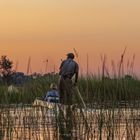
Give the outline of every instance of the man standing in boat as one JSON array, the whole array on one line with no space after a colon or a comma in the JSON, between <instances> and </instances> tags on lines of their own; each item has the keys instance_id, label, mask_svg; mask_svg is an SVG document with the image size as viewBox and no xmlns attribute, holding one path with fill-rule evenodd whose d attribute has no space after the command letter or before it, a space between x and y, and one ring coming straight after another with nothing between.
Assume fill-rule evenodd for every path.
<instances>
[{"instance_id":1,"label":"man standing in boat","mask_svg":"<svg viewBox=\"0 0 140 140\"><path fill-rule=\"evenodd\" d=\"M59 86L60 102L61 104L66 105L66 108L60 108L59 117L59 125L60 139L65 140L71 140L72 138L74 125L74 121L72 120L73 116L73 114L72 110L71 105L73 105L73 97L75 93L74 92L73 88L73 84L76 85L78 80L79 67L77 63L74 60L74 54L72 53L68 53L67 55L67 59L62 62L60 66L60 71L59 73L61 77L60 78ZM72 80L72 79L75 75L74 84Z\"/></svg>"},{"instance_id":2,"label":"man standing in boat","mask_svg":"<svg viewBox=\"0 0 140 140\"><path fill-rule=\"evenodd\" d=\"M73 83L72 79L75 75L74 85L76 85L78 80L79 67L77 63L77 62L74 61L74 57L75 57L73 53L68 53L67 55L67 59L63 61L62 62L60 66L60 70L59 75L61 76L59 84L60 99L60 103L68 105L72 105L72 104L73 90L72 92Z\"/></svg>"}]
</instances>

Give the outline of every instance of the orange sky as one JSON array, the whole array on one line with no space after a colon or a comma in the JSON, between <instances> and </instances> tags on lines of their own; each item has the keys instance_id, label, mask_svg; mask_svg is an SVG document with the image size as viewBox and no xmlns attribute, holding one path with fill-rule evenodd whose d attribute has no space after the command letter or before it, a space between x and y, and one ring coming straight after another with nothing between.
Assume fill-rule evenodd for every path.
<instances>
[{"instance_id":1,"label":"orange sky","mask_svg":"<svg viewBox=\"0 0 140 140\"><path fill-rule=\"evenodd\" d=\"M140 68L139 62L140 56L139 54L140 50L140 17L139 19L140 11L140 0L98 0L29 0L5 0L0 2L0 54L7 54L14 62L19 61L19 65L18 70L26 72L27 66L27 60L30 55L32 60L31 63L32 71L44 71L45 66L42 60L49 59L49 71L54 69L53 68L55 64L57 69L58 69L61 58L65 58L65 54L70 51L73 51L74 47L79 53L81 66L85 71L86 59L87 52L89 54L90 70L91 71L95 72L100 64L100 55L105 53L108 57L108 62L109 64L112 58L117 63L124 48L126 45L128 47L127 51L126 60L131 59L134 52L136 55L135 70L140 74L139 70Z\"/></svg>"}]
</instances>

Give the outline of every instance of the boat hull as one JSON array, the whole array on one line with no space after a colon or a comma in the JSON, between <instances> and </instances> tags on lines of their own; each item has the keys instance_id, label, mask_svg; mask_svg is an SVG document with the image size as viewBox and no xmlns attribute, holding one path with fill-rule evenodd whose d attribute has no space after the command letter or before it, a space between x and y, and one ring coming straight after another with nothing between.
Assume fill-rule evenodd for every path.
<instances>
[{"instance_id":1,"label":"boat hull","mask_svg":"<svg viewBox=\"0 0 140 140\"><path fill-rule=\"evenodd\" d=\"M44 101L40 99L35 99L35 100L32 105L33 106L45 107L49 109L52 109L56 107L57 105L57 103L52 103L45 101Z\"/></svg>"}]
</instances>

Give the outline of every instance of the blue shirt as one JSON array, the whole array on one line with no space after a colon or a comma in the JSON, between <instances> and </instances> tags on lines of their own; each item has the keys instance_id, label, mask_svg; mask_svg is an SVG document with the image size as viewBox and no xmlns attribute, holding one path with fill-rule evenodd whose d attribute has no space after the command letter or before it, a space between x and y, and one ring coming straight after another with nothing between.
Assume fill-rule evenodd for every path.
<instances>
[{"instance_id":1,"label":"blue shirt","mask_svg":"<svg viewBox=\"0 0 140 140\"><path fill-rule=\"evenodd\" d=\"M57 90L53 89L49 91L48 91L44 99L46 101L53 103L58 103L59 101L59 94Z\"/></svg>"}]
</instances>

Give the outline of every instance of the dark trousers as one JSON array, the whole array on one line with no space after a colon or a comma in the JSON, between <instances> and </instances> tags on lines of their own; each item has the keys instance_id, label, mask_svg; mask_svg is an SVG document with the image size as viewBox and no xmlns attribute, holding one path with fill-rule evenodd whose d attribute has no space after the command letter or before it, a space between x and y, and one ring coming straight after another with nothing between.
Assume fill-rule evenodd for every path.
<instances>
[{"instance_id":1,"label":"dark trousers","mask_svg":"<svg viewBox=\"0 0 140 140\"><path fill-rule=\"evenodd\" d=\"M74 123L72 118L74 117L73 114L71 107L71 106L73 103L73 89L72 80L68 78L61 78L59 83L59 87L60 101L61 104L65 105L65 108L60 108L59 111L59 119L58 124L60 136L60 140L71 140L72 138L73 123Z\"/></svg>"},{"instance_id":2,"label":"dark trousers","mask_svg":"<svg viewBox=\"0 0 140 140\"><path fill-rule=\"evenodd\" d=\"M59 87L60 99L60 103L66 105L72 105L73 103L72 104L73 98L73 93L74 95L73 90L72 80L68 78L63 79L65 78L61 78L59 83Z\"/></svg>"}]
</instances>

